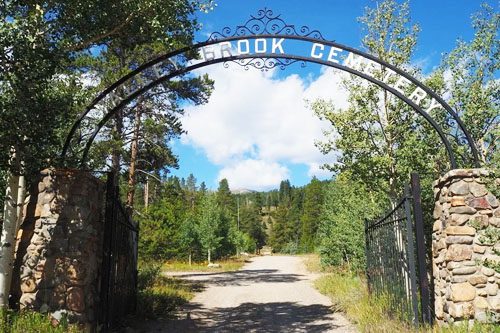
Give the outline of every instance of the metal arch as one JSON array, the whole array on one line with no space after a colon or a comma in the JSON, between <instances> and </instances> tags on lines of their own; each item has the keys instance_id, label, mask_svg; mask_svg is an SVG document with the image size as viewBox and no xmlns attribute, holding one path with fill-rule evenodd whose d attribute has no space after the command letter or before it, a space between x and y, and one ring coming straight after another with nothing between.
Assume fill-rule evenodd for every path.
<instances>
[{"instance_id":1,"label":"metal arch","mask_svg":"<svg viewBox=\"0 0 500 333\"><path fill-rule=\"evenodd\" d=\"M80 114L70 130L66 139L61 156L64 160L74 135L81 122L94 107L111 92L132 77L153 66L178 55L204 47L221 43L246 39L269 38L281 38L322 44L326 46L336 47L373 61L392 70L397 74L407 79L412 83L419 87L438 102L451 115L465 135L468 144L471 150L476 168L480 166L477 150L472 138L459 117L447 103L433 91L409 74L390 64L371 55L348 46L338 43L308 36L295 35L267 34L257 34L255 35L231 36L220 39L210 39L204 42L182 48L175 51L164 54L140 66L135 70L124 76L99 94L84 111ZM241 59L260 58L273 59L293 59L306 62L318 63L350 72L350 68L332 63L309 57L302 57L290 55L270 54L250 54L246 55L219 58L217 62L226 62ZM366 74L355 71L351 74L357 75L373 82ZM406 102L406 98L402 94L392 92L397 96ZM391 88L382 82L381 87L391 92ZM146 87L150 88L150 83L137 91L144 92ZM197 65L204 65L195 68L202 67L211 63L206 61ZM189 71L181 71L176 76ZM424 116L423 110L417 106ZM139 96L134 93L129 96ZM127 97L126 101L132 100Z\"/></svg>"},{"instance_id":2,"label":"metal arch","mask_svg":"<svg viewBox=\"0 0 500 333\"><path fill-rule=\"evenodd\" d=\"M345 71L365 79L373 83L390 92L402 100L411 107L419 114L424 117L439 135L446 149L449 156L451 167L456 170L457 164L450 144L444 133L437 123L421 108L416 104L398 91L385 83L363 73L342 65L318 59L313 59L301 56L287 55L281 55L265 53L266 54L259 54L259 58L273 58L290 59L300 61L315 63L332 67ZM124 99L104 116L95 129L88 140L84 150L80 166L84 168L90 148L95 138L101 129L118 110L122 108L134 99L155 86L170 79L196 69L222 62L233 61L243 59L255 58L255 55L250 54L248 55L241 55L215 59L203 62L180 69L151 82L147 85L136 91Z\"/></svg>"}]
</instances>

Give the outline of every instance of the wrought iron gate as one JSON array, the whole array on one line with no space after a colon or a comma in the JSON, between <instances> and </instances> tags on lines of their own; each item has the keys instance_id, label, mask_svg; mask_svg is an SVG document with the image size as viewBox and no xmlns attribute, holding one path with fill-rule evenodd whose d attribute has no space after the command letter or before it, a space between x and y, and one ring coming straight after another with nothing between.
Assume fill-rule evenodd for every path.
<instances>
[{"instance_id":1,"label":"wrought iron gate","mask_svg":"<svg viewBox=\"0 0 500 333\"><path fill-rule=\"evenodd\" d=\"M134 312L136 307L137 285L138 233L138 229L136 225L121 203L116 178L114 173L108 173L106 193L106 204L101 282L101 287L100 294L101 300L100 305L99 322L104 332L110 328L116 326L121 318Z\"/></svg>"},{"instance_id":2,"label":"wrought iron gate","mask_svg":"<svg viewBox=\"0 0 500 333\"><path fill-rule=\"evenodd\" d=\"M365 222L367 277L370 292L380 297L386 297L394 314L404 319L412 321L415 325L432 322L430 303L429 282L427 271L423 222L421 203L421 193L419 175L414 173L411 177L411 187L406 185L404 196L396 206L381 219Z\"/></svg>"}]
</instances>

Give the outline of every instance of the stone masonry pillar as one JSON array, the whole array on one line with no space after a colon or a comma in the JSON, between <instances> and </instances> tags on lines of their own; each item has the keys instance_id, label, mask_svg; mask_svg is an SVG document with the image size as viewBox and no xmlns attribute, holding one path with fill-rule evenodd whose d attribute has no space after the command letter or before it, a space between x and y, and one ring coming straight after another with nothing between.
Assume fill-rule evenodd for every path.
<instances>
[{"instance_id":1,"label":"stone masonry pillar","mask_svg":"<svg viewBox=\"0 0 500 333\"><path fill-rule=\"evenodd\" d=\"M70 322L78 322L89 331L94 327L97 316L99 277L102 253L103 217L105 202L105 184L87 172L76 170L63 170L47 169L42 172L38 187L38 195L32 195L31 200L32 210L28 209L22 228L22 234L18 249L18 271L19 277L17 294L20 308L26 308L50 314L56 323L65 315Z\"/></svg>"},{"instance_id":2,"label":"stone masonry pillar","mask_svg":"<svg viewBox=\"0 0 500 333\"><path fill-rule=\"evenodd\" d=\"M467 321L471 325L473 321L488 322L500 322L500 210L497 189L500 189L500 179L494 179L486 169L459 169L450 171L434 183L435 207L433 215L435 220L432 233L433 270L436 319L441 325Z\"/></svg>"}]
</instances>

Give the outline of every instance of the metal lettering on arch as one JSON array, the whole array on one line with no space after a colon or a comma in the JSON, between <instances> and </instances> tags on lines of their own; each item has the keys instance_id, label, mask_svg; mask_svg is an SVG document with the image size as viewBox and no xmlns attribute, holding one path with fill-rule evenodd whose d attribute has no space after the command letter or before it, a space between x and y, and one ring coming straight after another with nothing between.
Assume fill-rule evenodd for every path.
<instances>
[{"instance_id":1,"label":"metal lettering on arch","mask_svg":"<svg viewBox=\"0 0 500 333\"><path fill-rule=\"evenodd\" d=\"M261 9L243 24L234 28L226 27L219 32L212 33L207 41L185 47L158 57L138 67L101 92L79 116L68 134L62 153L63 162L70 155L80 161L80 166L84 167L87 161L90 149L100 130L118 110L125 107L138 97L151 91L160 92L164 89L162 83L186 74L193 70L222 62L225 67L235 64L248 69L253 68L264 71L276 68L284 69L297 64L303 67L308 63L314 63L336 68L360 77L388 91L402 100L427 121L438 134L448 154L451 168L459 167L449 139L449 133L445 133L429 113L433 110L440 108L446 111L456 123L456 128L464 134L457 144L469 146L469 159L460 164L480 166L476 147L472 139L456 112L439 96L418 80L404 71L369 54L348 46L332 41L326 40L318 30L313 30L306 26L298 28L285 22L279 15L275 15L271 9ZM382 70L386 73L382 79L376 78L374 74ZM192 59L192 53L199 54L199 59Z\"/></svg>"}]
</instances>

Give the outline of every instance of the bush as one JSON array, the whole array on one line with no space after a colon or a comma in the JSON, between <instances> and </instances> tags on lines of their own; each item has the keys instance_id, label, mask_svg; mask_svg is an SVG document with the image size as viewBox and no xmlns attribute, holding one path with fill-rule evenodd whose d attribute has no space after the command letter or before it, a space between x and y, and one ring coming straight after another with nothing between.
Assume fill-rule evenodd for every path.
<instances>
[{"instance_id":1,"label":"bush","mask_svg":"<svg viewBox=\"0 0 500 333\"><path fill-rule=\"evenodd\" d=\"M293 255L298 253L299 251L299 247L297 243L292 241L290 242L289 242L283 247L281 252L285 254L291 254Z\"/></svg>"},{"instance_id":2,"label":"bush","mask_svg":"<svg viewBox=\"0 0 500 333\"><path fill-rule=\"evenodd\" d=\"M156 281L160 275L161 271L161 264L152 262L154 263L140 263L138 273L138 290L144 290L153 286Z\"/></svg>"},{"instance_id":3,"label":"bush","mask_svg":"<svg viewBox=\"0 0 500 333\"><path fill-rule=\"evenodd\" d=\"M329 266L346 266L355 271L359 271L365 268L365 250L364 219L377 215L381 205L377 204L380 200L374 193L367 191L363 185L352 180L340 178L331 182L326 191L318 234L320 238L320 244L319 249L322 264Z\"/></svg>"}]
</instances>

